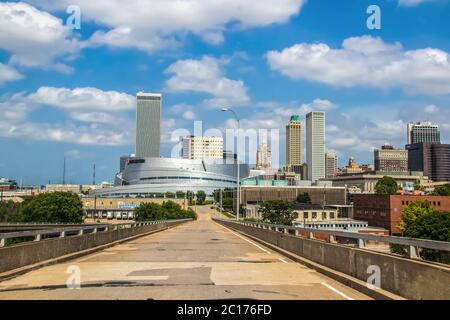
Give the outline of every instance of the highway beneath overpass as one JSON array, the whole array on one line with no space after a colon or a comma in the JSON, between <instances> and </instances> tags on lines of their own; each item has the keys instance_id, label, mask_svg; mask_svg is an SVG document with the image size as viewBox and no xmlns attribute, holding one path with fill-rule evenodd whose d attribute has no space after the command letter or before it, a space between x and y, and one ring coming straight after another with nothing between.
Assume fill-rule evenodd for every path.
<instances>
[{"instance_id":1,"label":"highway beneath overpass","mask_svg":"<svg viewBox=\"0 0 450 320\"><path fill-rule=\"evenodd\" d=\"M62 263L41 268L0 283L0 299L182 299L282 299L305 300L309 299L332 300L361 300L370 298L315 271L295 262L216 223L211 220L211 210L207 207L198 207L199 219L162 232L146 236L79 258ZM80 269L81 289L68 289L66 283L70 275L66 272L73 266Z\"/></svg>"}]
</instances>

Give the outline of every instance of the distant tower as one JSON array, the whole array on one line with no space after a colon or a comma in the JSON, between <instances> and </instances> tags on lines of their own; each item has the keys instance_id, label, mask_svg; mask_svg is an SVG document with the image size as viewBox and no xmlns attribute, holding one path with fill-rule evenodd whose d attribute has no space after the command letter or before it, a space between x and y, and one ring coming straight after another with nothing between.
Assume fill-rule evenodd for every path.
<instances>
[{"instance_id":1,"label":"distant tower","mask_svg":"<svg viewBox=\"0 0 450 320\"><path fill-rule=\"evenodd\" d=\"M290 121L286 127L286 166L288 167L293 166L297 166L302 164L302 125L300 120L300 116L295 115L291 117Z\"/></svg>"},{"instance_id":2,"label":"distant tower","mask_svg":"<svg viewBox=\"0 0 450 320\"><path fill-rule=\"evenodd\" d=\"M337 156L335 153L329 152L325 154L326 177L327 179L331 179L337 176L337 163L338 161Z\"/></svg>"},{"instance_id":3,"label":"distant tower","mask_svg":"<svg viewBox=\"0 0 450 320\"><path fill-rule=\"evenodd\" d=\"M161 122L162 94L155 94L139 92L137 95L136 129L136 157L160 157L161 127Z\"/></svg>"},{"instance_id":4,"label":"distant tower","mask_svg":"<svg viewBox=\"0 0 450 320\"><path fill-rule=\"evenodd\" d=\"M272 169L272 154L270 149L267 143L267 136L265 133L262 138L262 143L260 147L257 152L256 158L257 158L256 168L259 170Z\"/></svg>"},{"instance_id":5,"label":"distant tower","mask_svg":"<svg viewBox=\"0 0 450 320\"><path fill-rule=\"evenodd\" d=\"M306 150L307 154L308 176L308 180L315 181L325 178L325 112L317 111L306 114Z\"/></svg>"}]
</instances>

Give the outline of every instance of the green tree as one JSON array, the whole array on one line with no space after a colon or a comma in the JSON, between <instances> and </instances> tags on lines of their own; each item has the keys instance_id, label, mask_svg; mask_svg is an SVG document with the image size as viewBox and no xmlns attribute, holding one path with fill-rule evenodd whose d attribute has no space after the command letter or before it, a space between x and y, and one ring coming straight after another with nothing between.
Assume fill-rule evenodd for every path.
<instances>
[{"instance_id":1,"label":"green tree","mask_svg":"<svg viewBox=\"0 0 450 320\"><path fill-rule=\"evenodd\" d=\"M233 210L233 199L231 198L224 198L222 201L222 206L224 210Z\"/></svg>"},{"instance_id":2,"label":"green tree","mask_svg":"<svg viewBox=\"0 0 450 320\"><path fill-rule=\"evenodd\" d=\"M438 196L450 196L450 184L444 184L446 185L438 186L437 186L432 194Z\"/></svg>"},{"instance_id":3,"label":"green tree","mask_svg":"<svg viewBox=\"0 0 450 320\"><path fill-rule=\"evenodd\" d=\"M397 183L393 178L388 176L384 176L382 179L377 182L375 186L375 190L376 194L381 195L392 195L396 194L399 189L399 187Z\"/></svg>"},{"instance_id":4,"label":"green tree","mask_svg":"<svg viewBox=\"0 0 450 320\"><path fill-rule=\"evenodd\" d=\"M150 221L161 220L180 219L184 219L189 218L196 219L197 217L196 213L192 209L187 210L183 210L180 205L172 201L167 201L161 205L154 203L144 203L139 206L135 211L135 217L136 221Z\"/></svg>"},{"instance_id":5,"label":"green tree","mask_svg":"<svg viewBox=\"0 0 450 320\"><path fill-rule=\"evenodd\" d=\"M188 200L188 204L191 205L192 205L193 199L194 201L195 194L191 191L187 191L186 194L186 196Z\"/></svg>"},{"instance_id":6,"label":"green tree","mask_svg":"<svg viewBox=\"0 0 450 320\"><path fill-rule=\"evenodd\" d=\"M206 194L205 192L200 190L201 191L198 191L196 195L197 203L198 204L200 205L204 203L206 199Z\"/></svg>"},{"instance_id":7,"label":"green tree","mask_svg":"<svg viewBox=\"0 0 450 320\"><path fill-rule=\"evenodd\" d=\"M138 221L152 221L159 220L163 219L164 216L163 211L161 206L155 203L141 203L135 210L134 215L135 213L135 220Z\"/></svg>"},{"instance_id":8,"label":"green tree","mask_svg":"<svg viewBox=\"0 0 450 320\"><path fill-rule=\"evenodd\" d=\"M167 219L178 219L182 217L183 216L182 207L178 204L172 201L167 201L162 204L163 216Z\"/></svg>"},{"instance_id":9,"label":"green tree","mask_svg":"<svg viewBox=\"0 0 450 320\"><path fill-rule=\"evenodd\" d=\"M83 223L83 205L78 195L66 192L53 192L51 193L43 193L30 199L26 199L21 206L19 222L50 223Z\"/></svg>"},{"instance_id":10,"label":"green tree","mask_svg":"<svg viewBox=\"0 0 450 320\"><path fill-rule=\"evenodd\" d=\"M177 191L176 194L176 198L179 199L183 199L185 197L186 193L182 191Z\"/></svg>"},{"instance_id":11,"label":"green tree","mask_svg":"<svg viewBox=\"0 0 450 320\"><path fill-rule=\"evenodd\" d=\"M6 201L0 202L0 222L14 222L20 219L19 216L19 212L21 207L20 203L13 202L12 200L10 200Z\"/></svg>"},{"instance_id":12,"label":"green tree","mask_svg":"<svg viewBox=\"0 0 450 320\"><path fill-rule=\"evenodd\" d=\"M297 200L298 203L307 204L311 204L311 199L308 193L305 193L298 195Z\"/></svg>"},{"instance_id":13,"label":"green tree","mask_svg":"<svg viewBox=\"0 0 450 320\"><path fill-rule=\"evenodd\" d=\"M175 194L171 192L167 192L165 195L165 199L166 198L172 199L175 198Z\"/></svg>"},{"instance_id":14,"label":"green tree","mask_svg":"<svg viewBox=\"0 0 450 320\"><path fill-rule=\"evenodd\" d=\"M401 220L398 226L399 229L405 237L442 241L450 242L450 212L441 212L431 206L431 202L427 201L415 201L403 209ZM430 260L448 263L450 259L448 253L444 253L431 250L423 249L420 253L423 258ZM405 248L398 246L394 246L394 252L405 254L406 252Z\"/></svg>"},{"instance_id":15,"label":"green tree","mask_svg":"<svg viewBox=\"0 0 450 320\"><path fill-rule=\"evenodd\" d=\"M292 204L290 202L281 200L272 200L263 202L259 210L262 215L263 221L265 221L273 224L288 225L292 225L293 220L295 219L295 215Z\"/></svg>"}]
</instances>

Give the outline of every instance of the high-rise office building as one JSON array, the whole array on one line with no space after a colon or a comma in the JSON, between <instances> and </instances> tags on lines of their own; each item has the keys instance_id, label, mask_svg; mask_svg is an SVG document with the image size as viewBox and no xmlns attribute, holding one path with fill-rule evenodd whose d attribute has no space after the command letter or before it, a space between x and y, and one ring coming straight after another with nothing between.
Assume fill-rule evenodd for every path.
<instances>
[{"instance_id":1,"label":"high-rise office building","mask_svg":"<svg viewBox=\"0 0 450 320\"><path fill-rule=\"evenodd\" d=\"M396 149L390 145L385 145L380 149L374 149L374 159L375 171L388 172L408 172L408 151Z\"/></svg>"},{"instance_id":2,"label":"high-rise office building","mask_svg":"<svg viewBox=\"0 0 450 320\"><path fill-rule=\"evenodd\" d=\"M270 149L267 143L267 137L265 134L263 137L263 141L260 147L257 152L256 159L256 169L261 170L271 169L272 167L272 154Z\"/></svg>"},{"instance_id":3,"label":"high-rise office building","mask_svg":"<svg viewBox=\"0 0 450 320\"><path fill-rule=\"evenodd\" d=\"M338 169L338 165L337 163L338 161L337 156L335 153L329 152L325 154L325 164L326 178L329 179L333 178L337 176Z\"/></svg>"},{"instance_id":4,"label":"high-rise office building","mask_svg":"<svg viewBox=\"0 0 450 320\"><path fill-rule=\"evenodd\" d=\"M405 146L408 151L408 169L411 171L421 171L432 180L437 182L442 181L450 181L450 144L432 143L422 143L413 144Z\"/></svg>"},{"instance_id":5,"label":"high-rise office building","mask_svg":"<svg viewBox=\"0 0 450 320\"><path fill-rule=\"evenodd\" d=\"M190 136L182 138L182 157L185 159L199 160L218 159L223 159L223 137L213 137Z\"/></svg>"},{"instance_id":6,"label":"high-rise office building","mask_svg":"<svg viewBox=\"0 0 450 320\"><path fill-rule=\"evenodd\" d=\"M430 122L420 122L416 123L407 123L407 145L412 144L424 142L429 142L433 143L436 142L440 143L440 130L438 125L435 125Z\"/></svg>"},{"instance_id":7,"label":"high-rise office building","mask_svg":"<svg viewBox=\"0 0 450 320\"><path fill-rule=\"evenodd\" d=\"M306 147L308 171L308 180L314 181L325 178L325 112L318 111L314 111L306 114Z\"/></svg>"},{"instance_id":8,"label":"high-rise office building","mask_svg":"<svg viewBox=\"0 0 450 320\"><path fill-rule=\"evenodd\" d=\"M302 165L302 124L299 115L292 116L290 121L286 127L286 167L297 165Z\"/></svg>"},{"instance_id":9,"label":"high-rise office building","mask_svg":"<svg viewBox=\"0 0 450 320\"><path fill-rule=\"evenodd\" d=\"M136 129L136 157L160 157L161 126L161 122L162 94L155 94L139 92L137 95Z\"/></svg>"}]
</instances>

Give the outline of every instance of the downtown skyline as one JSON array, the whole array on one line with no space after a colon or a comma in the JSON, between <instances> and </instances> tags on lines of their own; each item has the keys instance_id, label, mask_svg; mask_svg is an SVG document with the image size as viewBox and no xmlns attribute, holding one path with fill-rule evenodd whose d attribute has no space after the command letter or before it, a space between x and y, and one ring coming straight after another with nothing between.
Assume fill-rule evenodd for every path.
<instances>
[{"instance_id":1,"label":"downtown skyline","mask_svg":"<svg viewBox=\"0 0 450 320\"><path fill-rule=\"evenodd\" d=\"M103 14L99 13L95 5L82 1L69 1L80 6L82 15L80 31L65 29L65 1L58 7L42 1L31 1L27 4L0 2L0 103L0 144L5 151L0 154L0 175L18 179L22 176L25 184L41 184L61 181L63 156L67 157L67 182L86 183L92 180L92 165L96 162L98 181L111 180L118 168L118 160L121 155L134 153L135 94L139 91L163 93L161 155L169 157L172 147L180 141L170 141L171 131L182 128L193 131L193 120L203 121L204 130L211 128L235 128L234 120L220 112L220 107L231 106L239 112L243 129L280 129L280 165L285 163L284 129L291 115L299 114L304 126L306 112L326 111L326 151L337 152L341 167L350 156L355 156L359 163L372 163L373 149L387 143L403 148L406 143L406 123L429 120L440 126L442 143L450 143L450 42L448 38L450 5L448 1L375 1L381 8L383 16L381 30L368 30L366 25L368 1L351 1L340 5L323 1L277 1L281 10L277 15L266 10L248 15L230 9L227 17L216 15L222 8L213 5L204 7L210 14L208 19L199 19L198 25L180 26L186 21L172 21L164 33L151 23L144 23L137 7L129 6L129 26L113 13L121 12L120 5L103 7ZM30 30L30 21L48 21L52 29L33 27L41 41L35 41L31 35L13 30ZM11 8L25 11L31 19L27 22L17 19L15 29L3 17L15 15ZM30 57L10 39L20 39L28 52L49 52L44 58L39 55ZM378 71L389 66L394 61L407 68L382 73ZM144 31L151 35L151 40L143 37ZM273 1L259 1L268 4L274 5ZM250 1L232 1L237 4ZM168 12L166 18L175 18ZM319 53L320 59L311 58Z\"/></svg>"}]
</instances>

